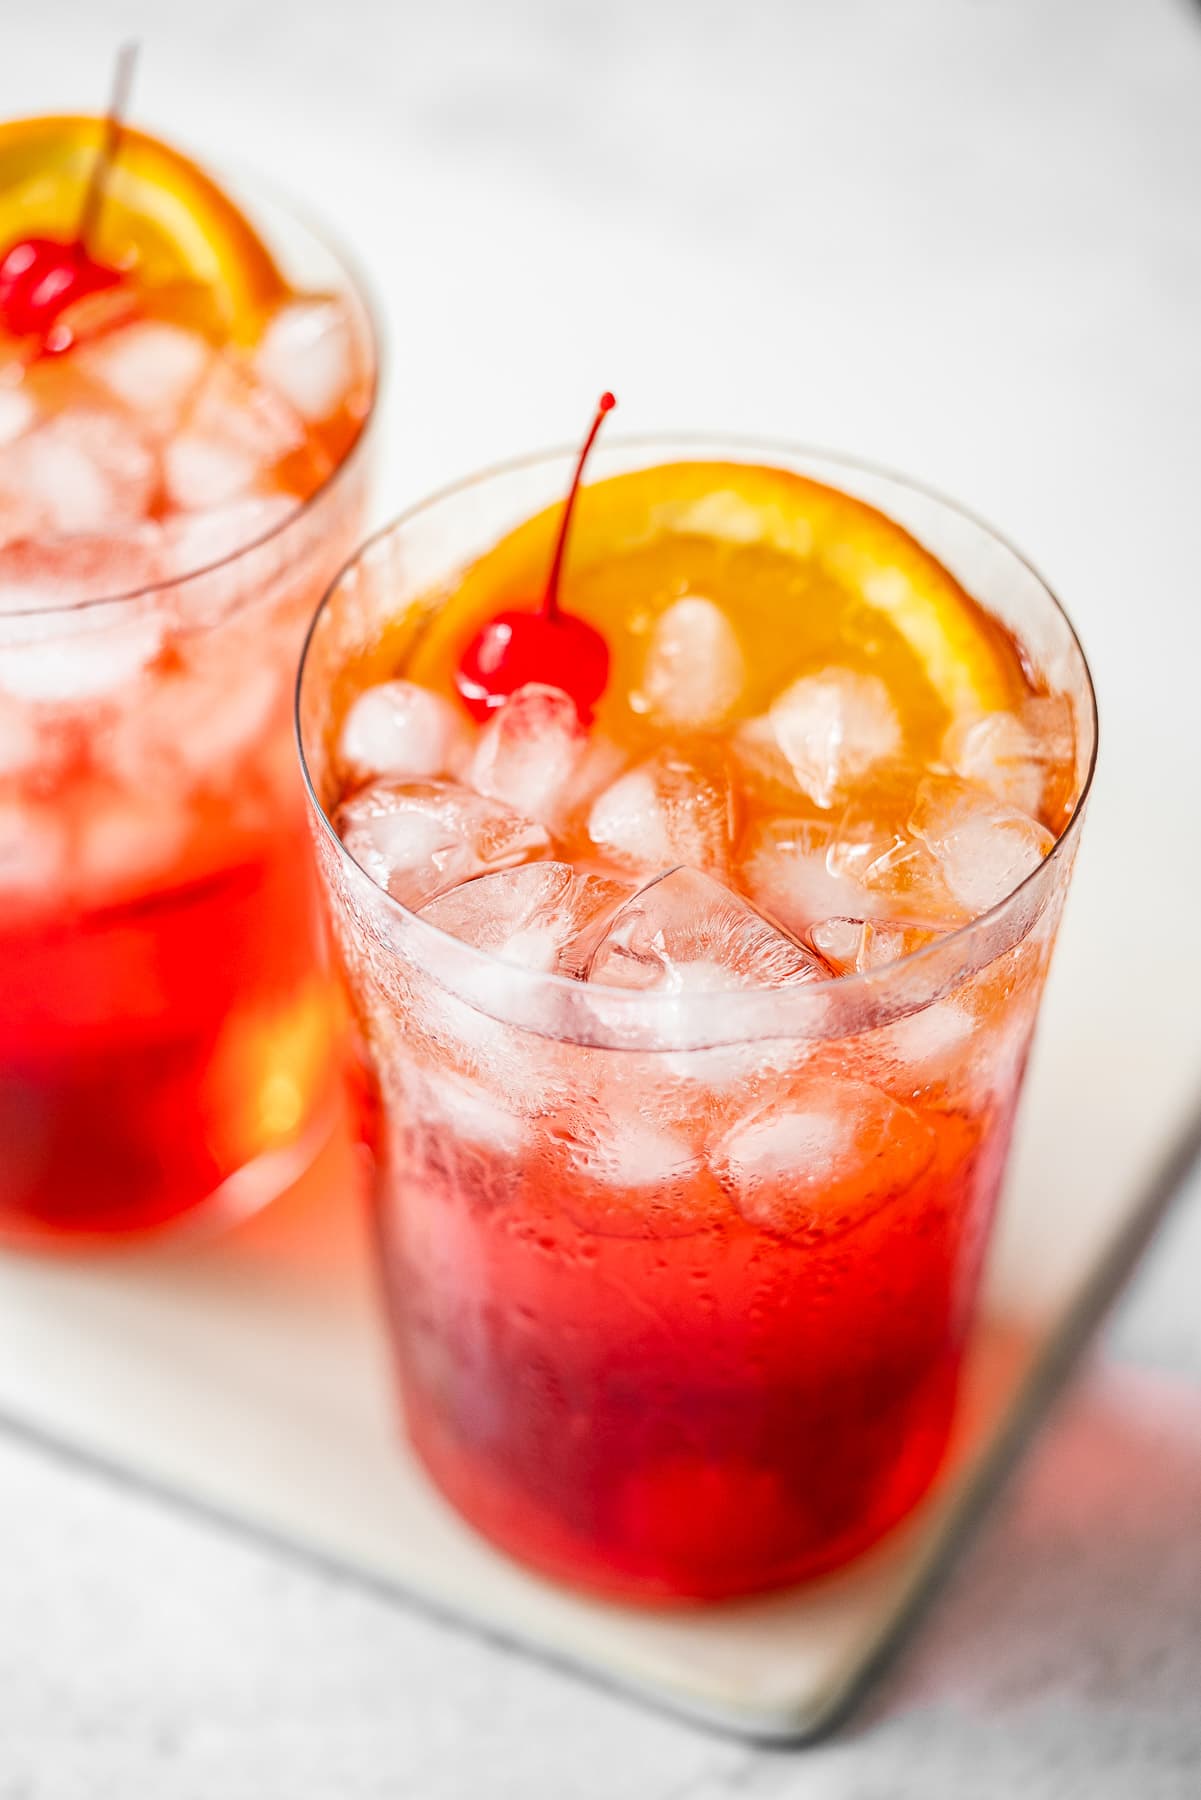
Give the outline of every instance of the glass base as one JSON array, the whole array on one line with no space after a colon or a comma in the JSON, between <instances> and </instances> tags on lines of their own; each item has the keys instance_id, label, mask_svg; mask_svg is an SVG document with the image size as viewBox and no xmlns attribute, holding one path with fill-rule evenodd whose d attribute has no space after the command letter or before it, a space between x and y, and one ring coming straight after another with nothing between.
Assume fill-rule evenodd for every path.
<instances>
[{"instance_id":1,"label":"glass base","mask_svg":"<svg viewBox=\"0 0 1201 1800\"><path fill-rule=\"evenodd\" d=\"M680 1493L672 1527L639 1545L628 1537L623 1552L572 1529L504 1475L486 1455L467 1453L437 1414L425 1407L406 1406L407 1435L429 1477L466 1523L497 1548L540 1575L595 1596L641 1606L683 1606L717 1602L793 1586L837 1569L867 1551L906 1517L930 1488L944 1460L953 1420L954 1386L920 1429L909 1434L890 1469L841 1530L818 1538L798 1520L794 1535L780 1530L778 1518L770 1547L750 1521L738 1548L731 1546L700 1492Z\"/></svg>"},{"instance_id":2,"label":"glass base","mask_svg":"<svg viewBox=\"0 0 1201 1800\"><path fill-rule=\"evenodd\" d=\"M64 1256L111 1254L142 1249L162 1243L199 1243L222 1234L281 1196L300 1180L328 1144L343 1110L336 1091L316 1109L308 1123L294 1138L268 1149L230 1174L216 1188L162 1216L149 1215L143 1224L127 1218L118 1225L98 1228L88 1223L81 1207L73 1208L69 1215L55 1217L0 1205L0 1250L39 1255Z\"/></svg>"}]
</instances>

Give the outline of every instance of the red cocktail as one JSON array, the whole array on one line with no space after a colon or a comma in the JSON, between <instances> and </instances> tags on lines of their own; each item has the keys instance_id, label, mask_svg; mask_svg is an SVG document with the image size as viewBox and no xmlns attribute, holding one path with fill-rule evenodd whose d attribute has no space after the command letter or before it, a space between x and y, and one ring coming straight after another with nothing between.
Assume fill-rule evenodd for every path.
<instances>
[{"instance_id":1,"label":"red cocktail","mask_svg":"<svg viewBox=\"0 0 1201 1800\"><path fill-rule=\"evenodd\" d=\"M559 457L499 470L421 507L367 547L324 602L301 669L301 731L333 919L376 1081L377 1218L408 1428L432 1475L468 1519L512 1553L552 1575L625 1597L724 1596L793 1580L845 1560L903 1515L931 1480L944 1447L1027 1049L1072 861L1096 734L1087 670L1068 623L1031 569L979 524L904 482L818 457L668 444L603 451L604 478L583 491L560 589L539 611L571 464ZM600 661L557 651L602 640Z\"/></svg>"},{"instance_id":2,"label":"red cocktail","mask_svg":"<svg viewBox=\"0 0 1201 1800\"><path fill-rule=\"evenodd\" d=\"M375 387L372 342L362 306L333 256L275 208L246 209L179 153L134 131L115 136L97 196L95 174L107 127L97 119L38 119L0 127L0 1240L32 1246L70 1245L258 1203L298 1173L326 1129L334 1095L336 992L324 964L311 859L290 740L291 682L306 618L360 530L366 465L359 445Z\"/></svg>"}]
</instances>

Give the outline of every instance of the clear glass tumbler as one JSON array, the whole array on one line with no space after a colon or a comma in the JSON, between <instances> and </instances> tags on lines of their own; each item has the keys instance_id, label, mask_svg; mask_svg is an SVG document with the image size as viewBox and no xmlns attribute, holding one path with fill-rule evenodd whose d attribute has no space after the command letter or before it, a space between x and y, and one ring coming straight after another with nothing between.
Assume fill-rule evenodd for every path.
<instances>
[{"instance_id":1,"label":"clear glass tumbler","mask_svg":"<svg viewBox=\"0 0 1201 1800\"><path fill-rule=\"evenodd\" d=\"M332 739L351 670L365 667L387 624L392 651L417 637L462 569L523 518L561 497L572 458L560 454L502 467L431 498L371 541L336 581L315 619L301 669L298 725L327 900L376 1088L374 1208L399 1381L411 1438L436 1483L479 1531L546 1574L623 1598L717 1597L783 1584L843 1562L901 1518L932 1480L946 1442L1023 1070L1075 853L1097 743L1093 688L1073 629L1038 575L1002 539L948 502L889 474L804 450L690 441L610 445L596 455L594 474L708 457L780 465L855 493L909 528L1018 639L1033 671L1070 700L1076 725L1075 814L1049 856L1000 906L926 948L878 971L779 991L668 995L608 990L502 963L394 903L349 857L330 824ZM858 1153L815 1185L779 1150L811 1118L856 1117ZM687 1168L663 1168L655 1134L708 1119L708 1149ZM747 1120L763 1122L770 1145L750 1203L732 1144Z\"/></svg>"},{"instance_id":2,"label":"clear glass tumbler","mask_svg":"<svg viewBox=\"0 0 1201 1800\"><path fill-rule=\"evenodd\" d=\"M174 577L117 594L97 589L86 542L27 547L28 578L36 583L54 555L55 602L0 591L0 1243L43 1250L98 1246L182 1220L211 1223L256 1207L298 1176L330 1130L336 1098L341 998L329 966L291 731L292 690L301 641L313 608L362 531L368 469L369 397L362 427L306 501L278 508L267 529L253 507L239 539L236 506L182 522ZM237 193L294 288L336 298L371 396L377 379L374 334L357 286L330 248L275 203ZM74 557L87 578L75 599L64 571Z\"/></svg>"}]
</instances>

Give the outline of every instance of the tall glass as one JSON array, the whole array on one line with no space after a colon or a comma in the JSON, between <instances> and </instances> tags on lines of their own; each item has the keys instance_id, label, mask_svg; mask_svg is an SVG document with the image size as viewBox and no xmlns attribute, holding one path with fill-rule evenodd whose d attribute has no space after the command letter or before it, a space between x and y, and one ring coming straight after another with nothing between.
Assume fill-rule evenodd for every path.
<instances>
[{"instance_id":1,"label":"tall glass","mask_svg":"<svg viewBox=\"0 0 1201 1800\"><path fill-rule=\"evenodd\" d=\"M290 726L294 670L310 613L361 532L369 461L362 430L323 484L281 522L215 561L200 549L196 571L132 592L27 610L0 594L0 1243L32 1248L80 1248L183 1220L208 1222L254 1208L297 1177L329 1131L336 1094L338 994L328 963ZM237 194L296 289L341 297L374 387L375 351L367 312L348 273L327 246L275 204Z\"/></svg>"},{"instance_id":2,"label":"tall glass","mask_svg":"<svg viewBox=\"0 0 1201 1800\"><path fill-rule=\"evenodd\" d=\"M570 457L552 456L501 468L434 497L370 542L336 582L315 620L300 673L299 727L326 896L377 1088L375 1216L407 1429L433 1478L473 1525L527 1563L556 1577L626 1598L730 1595L806 1577L858 1553L905 1513L929 1484L944 1449L1028 1047L1072 869L1097 730L1089 673L1070 624L1038 576L1007 543L946 501L892 476L830 457L771 446L687 441L609 447L597 455L594 474L690 458L776 463L857 494L908 527L1020 641L1032 672L1071 701L1077 730L1076 812L1049 857L1005 901L971 924L881 971L773 992L671 995L609 990L500 963L396 904L349 858L330 824L332 738L352 670L371 669L372 647L399 618L414 641L463 567L565 489ZM673 1122L707 1120L707 1152L685 1168L663 1157ZM841 1120L856 1122L847 1160L828 1152Z\"/></svg>"}]
</instances>

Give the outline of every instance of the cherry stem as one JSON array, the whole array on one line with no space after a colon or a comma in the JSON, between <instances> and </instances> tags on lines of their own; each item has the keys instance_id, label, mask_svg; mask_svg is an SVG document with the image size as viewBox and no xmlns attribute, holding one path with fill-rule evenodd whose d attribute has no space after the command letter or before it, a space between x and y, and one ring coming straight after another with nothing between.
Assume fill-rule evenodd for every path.
<instances>
[{"instance_id":1,"label":"cherry stem","mask_svg":"<svg viewBox=\"0 0 1201 1800\"><path fill-rule=\"evenodd\" d=\"M613 393L606 392L601 395L591 427L580 451L565 504L543 600L543 615L551 621L559 617L559 586L570 527L585 465L604 418L617 404Z\"/></svg>"},{"instance_id":2,"label":"cherry stem","mask_svg":"<svg viewBox=\"0 0 1201 1800\"><path fill-rule=\"evenodd\" d=\"M103 205L108 176L120 143L139 50L137 42L127 42L118 51L103 136L93 164L82 204L77 227L77 241L86 249L88 240L94 231Z\"/></svg>"}]
</instances>

